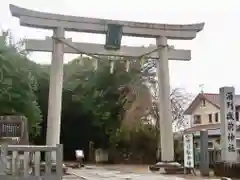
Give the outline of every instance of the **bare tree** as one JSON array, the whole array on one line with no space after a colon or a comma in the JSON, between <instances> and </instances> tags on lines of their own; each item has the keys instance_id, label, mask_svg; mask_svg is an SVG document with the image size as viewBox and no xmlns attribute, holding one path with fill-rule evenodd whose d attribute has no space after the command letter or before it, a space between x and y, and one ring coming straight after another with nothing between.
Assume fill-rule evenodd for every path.
<instances>
[{"instance_id":1,"label":"bare tree","mask_svg":"<svg viewBox=\"0 0 240 180\"><path fill-rule=\"evenodd\" d=\"M186 108L190 101L191 101L192 97L190 94L185 92L184 89L179 88L175 88L171 90L170 96L172 112L172 120L173 124L175 127L175 129L178 129L185 128L186 124L185 118L184 116L184 112ZM158 94L157 89L154 89L154 93L152 93L152 98L153 100L151 114L155 120L156 121L156 125L158 126L160 118L159 113L158 102L158 98L157 94Z\"/></svg>"},{"instance_id":2,"label":"bare tree","mask_svg":"<svg viewBox=\"0 0 240 180\"><path fill-rule=\"evenodd\" d=\"M14 51L15 53L15 51L22 55L27 56L25 55L29 55L29 52L25 50L24 46L25 44L25 39L14 39L11 30L7 29L8 30L0 29L0 37L4 42L4 43L8 45L8 49Z\"/></svg>"}]
</instances>

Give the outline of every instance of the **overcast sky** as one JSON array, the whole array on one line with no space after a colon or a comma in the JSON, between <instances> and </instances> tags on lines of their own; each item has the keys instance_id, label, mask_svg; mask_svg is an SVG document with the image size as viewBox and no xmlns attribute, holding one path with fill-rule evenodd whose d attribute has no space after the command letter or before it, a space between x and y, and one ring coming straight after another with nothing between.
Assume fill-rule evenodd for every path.
<instances>
[{"instance_id":1,"label":"overcast sky","mask_svg":"<svg viewBox=\"0 0 240 180\"><path fill-rule=\"evenodd\" d=\"M192 50L192 59L190 62L176 61L170 61L170 75L172 87L178 87L185 88L187 92L196 93L200 91L199 85L204 83L204 92L218 92L219 86L235 86L237 92L240 93L240 12L240 0L220 0L216 1L206 0L149 0L145 1L133 0L119 1L101 0L42 0L38 1L26 0L7 0L1 1L0 10L0 26L3 28L11 29L15 38L33 38L42 39L46 36L51 36L53 32L44 30L24 27L20 27L18 19L11 16L9 9L9 3L27 8L45 12L58 13L70 15L89 17L148 22L161 23L173 23L182 24L206 22L204 30L197 35L197 38L191 41L169 41L169 44L173 45L177 48ZM66 37L71 37L75 41L104 43L104 35L99 35L67 32ZM123 45L146 45L155 43L155 39L147 39L131 37L123 37ZM31 60L41 63L50 63L51 57L49 53L35 53L31 54ZM76 56L65 54L65 62L67 62Z\"/></svg>"}]
</instances>

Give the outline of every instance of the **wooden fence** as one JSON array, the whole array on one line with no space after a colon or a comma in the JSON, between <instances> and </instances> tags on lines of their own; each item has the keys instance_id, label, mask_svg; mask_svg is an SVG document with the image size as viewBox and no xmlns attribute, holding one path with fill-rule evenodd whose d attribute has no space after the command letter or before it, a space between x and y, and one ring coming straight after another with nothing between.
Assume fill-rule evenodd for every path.
<instances>
[{"instance_id":1,"label":"wooden fence","mask_svg":"<svg viewBox=\"0 0 240 180\"><path fill-rule=\"evenodd\" d=\"M40 146L18 145L7 145L3 144L1 145L0 168L0 179L9 180L16 180L14 179L23 180L40 180L38 179L45 180L62 180L63 172L63 150L62 145L52 146ZM45 153L45 162L41 162L41 153ZM53 164L52 157L52 153L56 154L56 162Z\"/></svg>"}]
</instances>

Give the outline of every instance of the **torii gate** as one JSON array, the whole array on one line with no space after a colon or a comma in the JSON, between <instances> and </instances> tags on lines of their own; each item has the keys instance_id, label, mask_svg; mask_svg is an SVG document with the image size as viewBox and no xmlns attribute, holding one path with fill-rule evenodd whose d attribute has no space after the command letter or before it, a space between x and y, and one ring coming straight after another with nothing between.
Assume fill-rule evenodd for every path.
<instances>
[{"instance_id":1,"label":"torii gate","mask_svg":"<svg viewBox=\"0 0 240 180\"><path fill-rule=\"evenodd\" d=\"M170 97L169 70L168 60L191 60L191 54L189 50L176 50L168 47L167 43L167 39L184 40L191 40L195 38L198 32L202 30L204 26L204 23L197 24L183 25L155 24L135 22L125 21L118 21L102 19L89 18L63 15L39 12L22 8L10 4L10 10L13 16L20 19L20 25L25 26L44 29L49 29L53 30L53 40L32 40L28 39L26 43L26 49L34 51L43 51L52 52L52 58L50 74L50 82L49 95L48 112L47 135L47 144L54 145L59 143L60 135L61 112L62 92L63 70L63 57L64 53L73 53L99 55L130 57L134 57L138 58L143 54L147 54L150 52L149 58L158 59L157 67L159 86L159 100L161 143L161 153L162 161L169 162L174 161L174 151L172 125L172 117ZM106 34L110 28L107 26L112 24L117 25L122 27L121 31L122 35L141 37L155 38L157 46L145 48L141 47L121 47L118 52L106 51L103 45L87 43L74 43L69 39L64 38L65 31L70 31ZM156 53L153 51L159 51Z\"/></svg>"}]
</instances>

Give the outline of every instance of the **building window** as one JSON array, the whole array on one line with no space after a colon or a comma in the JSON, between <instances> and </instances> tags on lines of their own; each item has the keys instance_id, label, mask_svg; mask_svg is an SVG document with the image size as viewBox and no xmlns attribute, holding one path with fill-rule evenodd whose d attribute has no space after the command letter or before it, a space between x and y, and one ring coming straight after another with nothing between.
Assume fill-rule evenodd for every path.
<instances>
[{"instance_id":1,"label":"building window","mask_svg":"<svg viewBox=\"0 0 240 180\"><path fill-rule=\"evenodd\" d=\"M206 105L206 100L204 99L202 99L202 103L201 107L205 107Z\"/></svg>"},{"instance_id":2,"label":"building window","mask_svg":"<svg viewBox=\"0 0 240 180\"><path fill-rule=\"evenodd\" d=\"M209 122L210 123L212 123L212 114L208 114Z\"/></svg>"},{"instance_id":3,"label":"building window","mask_svg":"<svg viewBox=\"0 0 240 180\"><path fill-rule=\"evenodd\" d=\"M235 113L236 121L239 121L239 112L237 110Z\"/></svg>"},{"instance_id":4,"label":"building window","mask_svg":"<svg viewBox=\"0 0 240 180\"><path fill-rule=\"evenodd\" d=\"M213 142L208 142L208 148L213 148Z\"/></svg>"},{"instance_id":5,"label":"building window","mask_svg":"<svg viewBox=\"0 0 240 180\"><path fill-rule=\"evenodd\" d=\"M194 124L201 124L201 115L194 115Z\"/></svg>"},{"instance_id":6,"label":"building window","mask_svg":"<svg viewBox=\"0 0 240 180\"><path fill-rule=\"evenodd\" d=\"M215 113L215 122L219 122L219 118L218 113Z\"/></svg>"}]
</instances>

